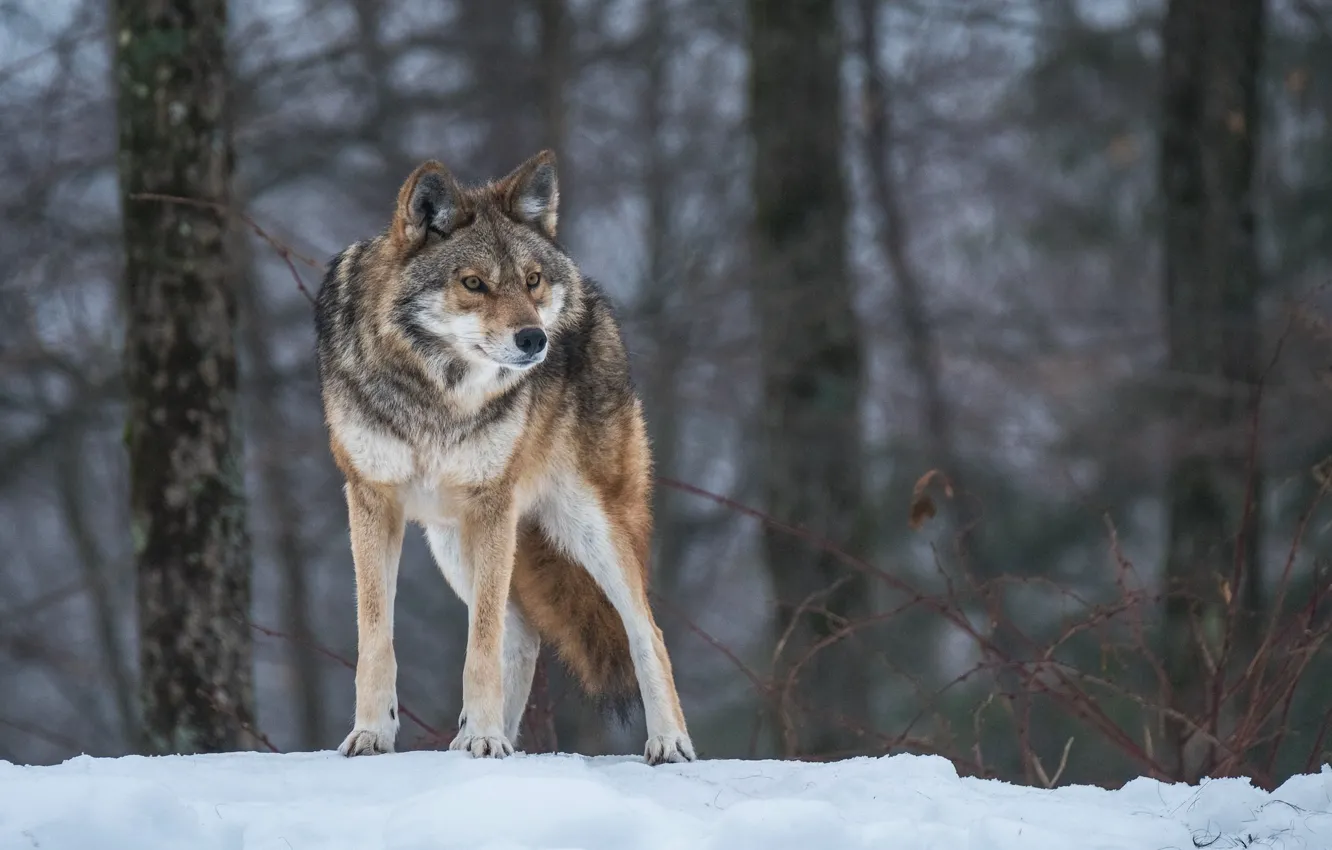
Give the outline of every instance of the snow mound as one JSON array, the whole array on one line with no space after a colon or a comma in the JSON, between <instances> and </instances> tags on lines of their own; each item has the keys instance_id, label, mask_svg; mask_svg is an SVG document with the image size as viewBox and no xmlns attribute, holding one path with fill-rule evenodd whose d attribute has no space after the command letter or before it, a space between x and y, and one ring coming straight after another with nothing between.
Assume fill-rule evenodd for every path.
<instances>
[{"instance_id":1,"label":"snow mound","mask_svg":"<svg viewBox=\"0 0 1332 850\"><path fill-rule=\"evenodd\" d=\"M54 767L26 767L0 761L0 849L5 850L412 850L572 848L628 850L840 850L844 848L934 850L1189 850L1193 848L1332 848L1332 770L1293 778L1270 795L1241 779L1211 780L1198 786L1168 785L1140 778L1115 791L1081 786L1044 790L960 777L944 758L905 755L822 764L767 761L710 761L650 768L629 757L519 756L499 762L444 752L412 752L347 760L332 753L278 755L249 753L188 757L76 758Z\"/></svg>"}]
</instances>

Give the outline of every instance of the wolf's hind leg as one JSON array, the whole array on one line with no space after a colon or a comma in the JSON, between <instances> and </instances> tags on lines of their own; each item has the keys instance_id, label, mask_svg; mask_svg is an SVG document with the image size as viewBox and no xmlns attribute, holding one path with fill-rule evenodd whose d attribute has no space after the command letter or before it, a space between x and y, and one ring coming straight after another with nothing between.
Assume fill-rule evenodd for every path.
<instances>
[{"instance_id":1,"label":"wolf's hind leg","mask_svg":"<svg viewBox=\"0 0 1332 850\"><path fill-rule=\"evenodd\" d=\"M513 601L509 601L507 609L504 635L503 666L504 694L504 732L511 742L517 743L522 717L528 701L541 644L539 636Z\"/></svg>"},{"instance_id":2,"label":"wolf's hind leg","mask_svg":"<svg viewBox=\"0 0 1332 850\"><path fill-rule=\"evenodd\" d=\"M582 483L567 479L542 505L542 524L548 536L591 574L619 615L627 633L632 661L644 704L648 737L644 756L648 763L693 761L696 756L685 723L673 677L671 664L663 639L648 603L645 564L647 540L635 540L627 528L621 527L603 507L594 490Z\"/></svg>"}]
</instances>

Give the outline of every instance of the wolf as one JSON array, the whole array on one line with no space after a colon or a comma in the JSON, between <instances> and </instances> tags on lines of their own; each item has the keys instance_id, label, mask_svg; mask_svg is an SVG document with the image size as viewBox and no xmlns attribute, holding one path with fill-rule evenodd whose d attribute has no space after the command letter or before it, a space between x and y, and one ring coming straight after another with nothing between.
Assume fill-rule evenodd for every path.
<instances>
[{"instance_id":1,"label":"wolf","mask_svg":"<svg viewBox=\"0 0 1332 850\"><path fill-rule=\"evenodd\" d=\"M317 371L332 457L344 477L355 575L358 640L354 728L338 749L345 756L392 753L399 725L393 628L395 589L406 522L419 523L445 580L469 609L459 729L449 748L483 758L512 755L542 640L551 644L589 695L625 709L643 705L648 738L644 752L648 764L695 760L668 654L649 604L647 568L651 533L651 458L640 400L631 380L621 332L605 294L577 266L556 239L559 193L555 155L544 149L499 180L465 187L436 159L420 164L401 187L390 225L375 238L350 245L330 262L316 302Z\"/></svg>"}]
</instances>

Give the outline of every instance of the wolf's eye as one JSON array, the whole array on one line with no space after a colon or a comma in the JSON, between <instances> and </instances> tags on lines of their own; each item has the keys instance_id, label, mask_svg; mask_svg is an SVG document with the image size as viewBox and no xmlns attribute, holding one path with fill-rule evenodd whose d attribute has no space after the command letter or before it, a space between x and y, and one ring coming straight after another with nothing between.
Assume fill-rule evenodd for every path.
<instances>
[{"instance_id":1,"label":"wolf's eye","mask_svg":"<svg viewBox=\"0 0 1332 850\"><path fill-rule=\"evenodd\" d=\"M526 282L528 287L534 289L540 285L542 278L541 272L534 272L527 274Z\"/></svg>"},{"instance_id":2,"label":"wolf's eye","mask_svg":"<svg viewBox=\"0 0 1332 850\"><path fill-rule=\"evenodd\" d=\"M479 277L474 275L470 275L462 278L462 283L467 290L477 292L481 292L485 290L485 285Z\"/></svg>"}]
</instances>

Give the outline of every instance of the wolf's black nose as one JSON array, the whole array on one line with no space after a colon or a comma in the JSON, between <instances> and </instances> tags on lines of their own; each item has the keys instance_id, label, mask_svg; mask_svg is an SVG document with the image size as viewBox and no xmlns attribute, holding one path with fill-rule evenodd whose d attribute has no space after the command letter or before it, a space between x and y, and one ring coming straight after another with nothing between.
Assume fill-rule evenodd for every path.
<instances>
[{"instance_id":1,"label":"wolf's black nose","mask_svg":"<svg viewBox=\"0 0 1332 850\"><path fill-rule=\"evenodd\" d=\"M547 334L540 328L530 327L522 329L515 334L514 341L520 351L529 356L533 356L540 353L545 347L547 343Z\"/></svg>"}]
</instances>

